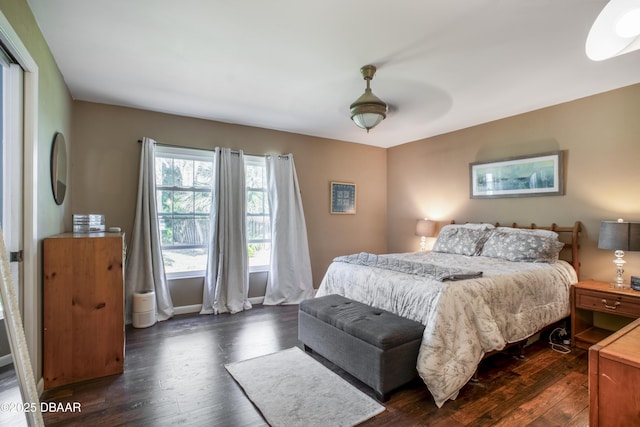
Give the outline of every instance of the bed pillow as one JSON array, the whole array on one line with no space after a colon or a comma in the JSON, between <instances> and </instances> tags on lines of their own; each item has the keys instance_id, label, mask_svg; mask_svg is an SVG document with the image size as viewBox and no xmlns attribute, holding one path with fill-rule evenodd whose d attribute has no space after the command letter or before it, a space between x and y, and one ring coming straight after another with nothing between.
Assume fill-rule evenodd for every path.
<instances>
[{"instance_id":1,"label":"bed pillow","mask_svg":"<svg viewBox=\"0 0 640 427\"><path fill-rule=\"evenodd\" d=\"M443 227L440 231L432 250L435 252L439 252L472 256L479 254L488 235L493 226L489 224L450 224Z\"/></svg>"},{"instance_id":2,"label":"bed pillow","mask_svg":"<svg viewBox=\"0 0 640 427\"><path fill-rule=\"evenodd\" d=\"M530 230L503 228L497 228L492 230L481 250L479 255L488 257L505 259L511 261L555 263L558 260L559 254L565 243L559 241L557 233L546 230Z\"/></svg>"},{"instance_id":3,"label":"bed pillow","mask_svg":"<svg viewBox=\"0 0 640 427\"><path fill-rule=\"evenodd\" d=\"M509 227L496 227L495 230L507 233L520 234L526 234L542 236L551 238L558 241L558 234L554 231L543 229L528 229Z\"/></svg>"}]
</instances>

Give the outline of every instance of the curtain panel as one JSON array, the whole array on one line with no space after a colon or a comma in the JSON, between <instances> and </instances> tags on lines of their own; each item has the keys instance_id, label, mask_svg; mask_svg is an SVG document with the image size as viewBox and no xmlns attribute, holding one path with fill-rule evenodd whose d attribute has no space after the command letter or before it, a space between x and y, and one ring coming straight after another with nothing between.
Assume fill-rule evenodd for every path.
<instances>
[{"instance_id":1,"label":"curtain panel","mask_svg":"<svg viewBox=\"0 0 640 427\"><path fill-rule=\"evenodd\" d=\"M125 271L125 309L126 323L132 323L132 306L133 294L137 292L154 291L156 300L156 320L161 321L171 318L175 314L167 282L162 255L155 194L155 141L148 138L143 138L141 152L138 191L135 216L130 245L127 251L127 255Z\"/></svg>"},{"instance_id":2,"label":"curtain panel","mask_svg":"<svg viewBox=\"0 0 640 427\"><path fill-rule=\"evenodd\" d=\"M216 148L212 196L213 204L211 218L211 239L209 244L206 273L204 282L202 314L235 313L252 308L248 298L248 261L246 235L246 205L244 155L242 151L234 152L227 148Z\"/></svg>"},{"instance_id":3,"label":"curtain panel","mask_svg":"<svg viewBox=\"0 0 640 427\"><path fill-rule=\"evenodd\" d=\"M286 304L296 304L313 296L312 273L308 245L307 232L300 190L292 154L285 155L269 154L266 160L266 167L268 187L269 204L271 215L271 259L265 298L263 304L267 305Z\"/></svg>"}]
</instances>

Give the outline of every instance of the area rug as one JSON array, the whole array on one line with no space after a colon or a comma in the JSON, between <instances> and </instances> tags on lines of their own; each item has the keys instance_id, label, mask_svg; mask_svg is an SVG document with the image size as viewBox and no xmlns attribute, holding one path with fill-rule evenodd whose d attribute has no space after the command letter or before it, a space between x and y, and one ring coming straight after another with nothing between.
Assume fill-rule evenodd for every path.
<instances>
[{"instance_id":1,"label":"area rug","mask_svg":"<svg viewBox=\"0 0 640 427\"><path fill-rule=\"evenodd\" d=\"M259 357L225 365L225 367L244 390L247 396L261 412L268 423L273 427L314 426L352 426L362 422L384 411L385 407L350 384L297 347L293 347L282 351Z\"/></svg>"}]
</instances>

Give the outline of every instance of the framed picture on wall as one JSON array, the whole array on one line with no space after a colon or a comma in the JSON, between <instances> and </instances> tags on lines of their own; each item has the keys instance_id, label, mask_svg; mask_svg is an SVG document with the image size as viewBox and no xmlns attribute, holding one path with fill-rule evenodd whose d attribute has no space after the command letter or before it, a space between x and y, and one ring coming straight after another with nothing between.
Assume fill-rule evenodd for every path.
<instances>
[{"instance_id":1,"label":"framed picture on wall","mask_svg":"<svg viewBox=\"0 0 640 427\"><path fill-rule=\"evenodd\" d=\"M330 214L356 214L356 184L352 183L338 182L331 181L330 186Z\"/></svg>"},{"instance_id":2,"label":"framed picture on wall","mask_svg":"<svg viewBox=\"0 0 640 427\"><path fill-rule=\"evenodd\" d=\"M495 161L470 163L470 198L495 198L564 195L563 172L563 151L559 151L537 155L519 157Z\"/></svg>"}]
</instances>

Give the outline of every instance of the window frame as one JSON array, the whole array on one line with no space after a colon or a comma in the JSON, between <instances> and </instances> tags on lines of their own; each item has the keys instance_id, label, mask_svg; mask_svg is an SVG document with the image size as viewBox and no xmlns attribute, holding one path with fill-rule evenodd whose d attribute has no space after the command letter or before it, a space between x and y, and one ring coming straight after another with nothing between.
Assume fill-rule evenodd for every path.
<instances>
[{"instance_id":1,"label":"window frame","mask_svg":"<svg viewBox=\"0 0 640 427\"><path fill-rule=\"evenodd\" d=\"M200 149L195 149L184 147L176 147L157 144L155 149L154 168L157 158L168 158L184 160L204 161L202 162L210 161L212 165L212 173L215 166L215 152L210 150ZM213 198L213 175L211 184L208 191L202 188L190 187L168 186L158 185L154 169L154 176L156 180L154 197L156 197L156 208L160 203L157 197L159 191L181 191L209 193ZM202 270L187 270L172 272L167 272L165 267L165 274L168 279L178 279L203 277L206 273L206 264ZM201 248L208 249L208 243L201 245L180 245L182 246L171 245L167 246L161 242L161 250L178 248L185 249ZM167 215L157 209L156 216L159 222L161 217ZM211 220L211 213L206 216L209 221ZM173 212L170 218L174 218Z\"/></svg>"},{"instance_id":2,"label":"window frame","mask_svg":"<svg viewBox=\"0 0 640 427\"><path fill-rule=\"evenodd\" d=\"M247 247L253 243L264 243L269 245L269 252L271 248L271 215L269 203L269 193L266 175L266 158L263 156L244 154L245 181L247 177L246 166L259 166L264 168L264 186L254 188L245 183L245 199L248 203L248 196L250 191L260 191L264 193L263 202L264 210L260 213L253 214L246 211L245 216L247 223L250 216L264 216L268 226L267 237L259 239L250 239L248 233L248 224L246 241ZM158 158L166 158L205 161L211 161L213 166L212 171L215 169L216 151L163 145L157 144L155 149L154 168ZM207 191L200 188L196 189L192 187L164 186L157 184L157 178L154 169L156 206L160 206L160 201L157 196L160 191L183 191L202 192L209 192L213 198L213 176L211 188ZM165 266L165 272L167 279L178 279L203 277L206 273L206 264L204 270L189 270L173 272L167 272ZM161 242L161 250L179 248L183 249L194 248L207 248L209 244L203 245L166 245ZM270 270L270 255L267 264L249 265L248 269L250 273L255 272L265 272ZM162 216L166 215L157 209L156 216L159 222ZM209 212L208 219L212 218ZM173 213L170 218L174 218Z\"/></svg>"},{"instance_id":3,"label":"window frame","mask_svg":"<svg viewBox=\"0 0 640 427\"><path fill-rule=\"evenodd\" d=\"M264 170L264 187L249 187L248 183L245 186L245 191L247 199L250 191L260 191L264 193L264 203L266 206L266 214L263 209L262 213L254 214L250 214L247 209L246 213L247 223L250 216L261 216L266 217L269 229L268 234L268 238L258 239L250 239L248 235L248 229L246 239L247 247L252 243L267 243L269 246L269 254L270 254L272 241L271 236L271 208L269 204L269 192L266 171L266 157L264 156L244 154L245 174L246 179L246 166L261 166ZM267 264L263 264L249 266L249 272L262 272L269 271L270 267L270 255L268 260Z\"/></svg>"}]
</instances>

